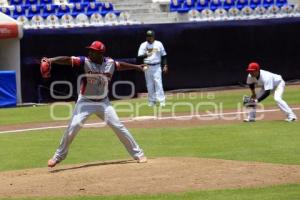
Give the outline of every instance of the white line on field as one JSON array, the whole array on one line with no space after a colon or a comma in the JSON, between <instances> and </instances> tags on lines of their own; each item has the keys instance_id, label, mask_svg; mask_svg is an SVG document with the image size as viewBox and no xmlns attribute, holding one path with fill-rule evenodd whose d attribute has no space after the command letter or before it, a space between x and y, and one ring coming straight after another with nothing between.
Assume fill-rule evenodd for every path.
<instances>
[{"instance_id":1,"label":"white line on field","mask_svg":"<svg viewBox=\"0 0 300 200\"><path fill-rule=\"evenodd\" d=\"M160 117L153 116L149 116L133 117L135 118L120 120L124 123L138 121L157 120L177 119L191 118L194 117L209 117L220 116L229 115L246 114L247 112L243 111L245 112L236 112L218 113L214 113L199 115L201 114L195 114L176 116L158 116ZM62 125L58 126L50 126L34 128L20 129L11 130L5 131L0 131L0 134L9 133L14 133L32 131L42 130L53 129L65 128L68 126L66 125ZM84 124L84 127L102 127L106 126L106 122L101 122L99 123L88 123ZM281 110L278 109L270 109L266 110L257 110L257 114L258 113L277 112ZM300 110L300 106L295 108L291 108L294 110Z\"/></svg>"}]
</instances>

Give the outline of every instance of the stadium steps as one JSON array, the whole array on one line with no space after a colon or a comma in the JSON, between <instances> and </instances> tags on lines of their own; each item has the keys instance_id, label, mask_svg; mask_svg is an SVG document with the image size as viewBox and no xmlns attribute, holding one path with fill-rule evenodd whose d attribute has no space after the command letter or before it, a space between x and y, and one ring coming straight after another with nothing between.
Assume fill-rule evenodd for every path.
<instances>
[{"instance_id":1,"label":"stadium steps","mask_svg":"<svg viewBox=\"0 0 300 200\"><path fill-rule=\"evenodd\" d=\"M158 3L153 3L152 0L102 0L102 2L109 2L113 3L115 10L124 11L128 12L129 13L132 20L136 20L146 24L153 23L167 23L176 22L177 20L177 15L173 13L168 12L168 10L164 7L163 7Z\"/></svg>"}]
</instances>

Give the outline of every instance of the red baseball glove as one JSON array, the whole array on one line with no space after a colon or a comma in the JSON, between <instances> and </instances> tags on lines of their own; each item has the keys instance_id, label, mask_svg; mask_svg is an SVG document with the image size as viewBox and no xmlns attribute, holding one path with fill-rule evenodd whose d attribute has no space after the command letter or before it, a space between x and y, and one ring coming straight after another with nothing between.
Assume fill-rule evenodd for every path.
<instances>
[{"instance_id":1,"label":"red baseball glove","mask_svg":"<svg viewBox=\"0 0 300 200\"><path fill-rule=\"evenodd\" d=\"M51 76L51 63L49 59L45 57L41 59L40 68L41 74L43 78L50 78Z\"/></svg>"}]
</instances>

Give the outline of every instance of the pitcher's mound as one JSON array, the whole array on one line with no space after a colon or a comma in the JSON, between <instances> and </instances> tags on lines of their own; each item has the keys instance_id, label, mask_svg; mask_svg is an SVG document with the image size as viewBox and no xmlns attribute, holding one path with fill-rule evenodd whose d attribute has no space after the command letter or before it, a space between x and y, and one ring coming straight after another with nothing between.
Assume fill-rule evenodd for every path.
<instances>
[{"instance_id":1,"label":"pitcher's mound","mask_svg":"<svg viewBox=\"0 0 300 200\"><path fill-rule=\"evenodd\" d=\"M45 168L5 172L0 173L0 191L1 197L24 197L67 196L90 195L113 195L136 194L150 194L180 192L196 190L234 188L264 186L288 183L300 183L300 166L294 165L283 165L249 162L230 161L224 160L178 157L174 158L162 158L150 159L147 163L139 164L132 161L123 161L101 162L88 164L70 165L58 165L55 169L49 170Z\"/></svg>"}]
</instances>

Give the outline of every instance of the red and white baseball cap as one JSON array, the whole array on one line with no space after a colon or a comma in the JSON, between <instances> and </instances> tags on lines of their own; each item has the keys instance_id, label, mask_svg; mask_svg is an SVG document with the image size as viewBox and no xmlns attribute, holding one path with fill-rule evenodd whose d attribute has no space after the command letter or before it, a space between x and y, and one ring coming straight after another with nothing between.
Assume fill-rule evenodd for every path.
<instances>
[{"instance_id":1,"label":"red and white baseball cap","mask_svg":"<svg viewBox=\"0 0 300 200\"><path fill-rule=\"evenodd\" d=\"M101 42L99 41L94 41L90 46L86 47L86 48L98 51L101 53L105 53L106 49L105 45Z\"/></svg>"},{"instance_id":2,"label":"red and white baseball cap","mask_svg":"<svg viewBox=\"0 0 300 200\"><path fill-rule=\"evenodd\" d=\"M251 72L260 70L260 65L259 64L255 62L251 62L248 66L249 67L245 70L248 72Z\"/></svg>"}]
</instances>

